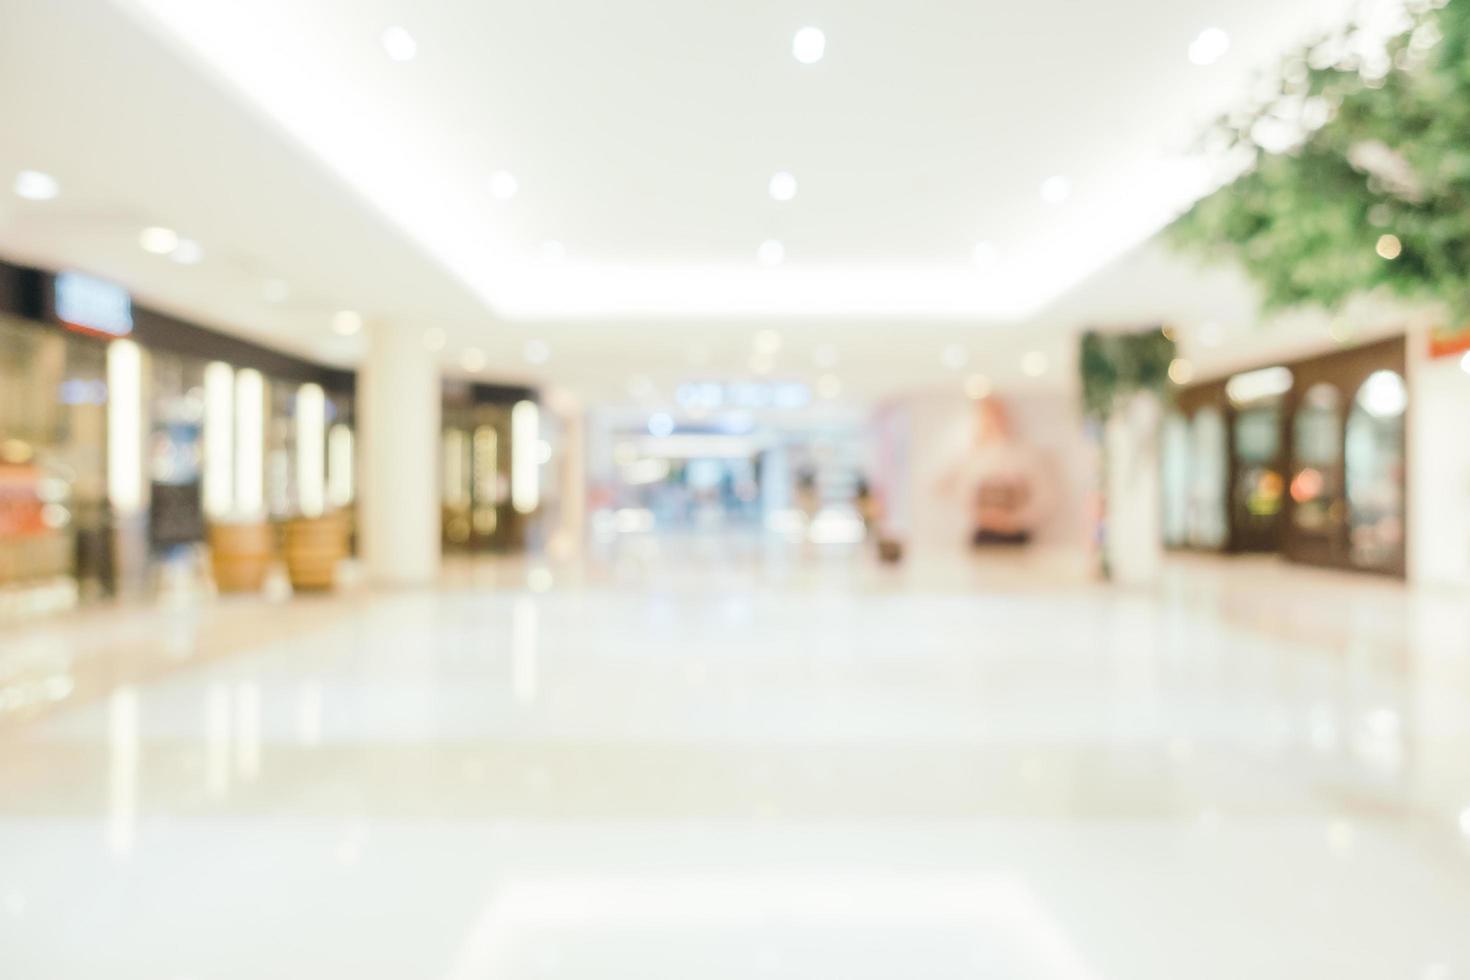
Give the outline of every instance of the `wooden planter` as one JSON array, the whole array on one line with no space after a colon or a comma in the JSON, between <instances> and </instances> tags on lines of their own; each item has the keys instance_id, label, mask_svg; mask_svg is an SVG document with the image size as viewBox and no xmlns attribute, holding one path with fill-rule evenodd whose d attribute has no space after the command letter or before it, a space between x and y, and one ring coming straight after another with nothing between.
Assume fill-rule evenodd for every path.
<instances>
[{"instance_id":1,"label":"wooden planter","mask_svg":"<svg viewBox=\"0 0 1470 980\"><path fill-rule=\"evenodd\" d=\"M346 524L339 516L331 515L317 518L299 518L288 521L284 526L284 555L288 573L293 589L300 591L326 591L335 587L338 564L346 556Z\"/></svg>"},{"instance_id":2,"label":"wooden planter","mask_svg":"<svg viewBox=\"0 0 1470 980\"><path fill-rule=\"evenodd\" d=\"M274 535L270 524L260 523L223 524L211 525L209 529L209 539L213 577L218 590L223 593L259 592L262 588L274 553Z\"/></svg>"}]
</instances>

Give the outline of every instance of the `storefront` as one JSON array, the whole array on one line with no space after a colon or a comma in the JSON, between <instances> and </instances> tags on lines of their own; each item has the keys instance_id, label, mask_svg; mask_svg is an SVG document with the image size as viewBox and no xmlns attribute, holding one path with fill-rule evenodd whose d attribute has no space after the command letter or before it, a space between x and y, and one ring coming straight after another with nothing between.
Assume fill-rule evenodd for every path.
<instances>
[{"instance_id":1,"label":"storefront","mask_svg":"<svg viewBox=\"0 0 1470 980\"><path fill-rule=\"evenodd\" d=\"M541 507L541 420L535 392L523 387L449 382L445 387L442 415L441 473L443 542L447 553L511 552L522 548L527 544L528 518Z\"/></svg>"},{"instance_id":2,"label":"storefront","mask_svg":"<svg viewBox=\"0 0 1470 980\"><path fill-rule=\"evenodd\" d=\"M1165 430L1164 451L1167 540L1171 546L1236 553L1279 553L1296 562L1403 576L1406 570L1407 481L1406 418L1409 408L1405 340L1397 339L1240 373L1227 379L1183 388Z\"/></svg>"},{"instance_id":3,"label":"storefront","mask_svg":"<svg viewBox=\"0 0 1470 980\"><path fill-rule=\"evenodd\" d=\"M353 376L135 306L118 286L78 273L49 273L0 263L0 617L41 612L108 595L145 595L205 578L201 551L208 523L319 514L329 509L350 510L354 495Z\"/></svg>"}]
</instances>

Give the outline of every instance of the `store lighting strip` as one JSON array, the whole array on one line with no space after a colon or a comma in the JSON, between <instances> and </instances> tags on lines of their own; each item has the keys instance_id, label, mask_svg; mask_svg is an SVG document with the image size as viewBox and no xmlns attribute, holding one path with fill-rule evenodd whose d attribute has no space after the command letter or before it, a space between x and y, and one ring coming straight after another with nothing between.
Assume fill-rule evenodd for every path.
<instances>
[{"instance_id":1,"label":"store lighting strip","mask_svg":"<svg viewBox=\"0 0 1470 980\"><path fill-rule=\"evenodd\" d=\"M142 354L137 344L129 340L116 340L109 345L107 353L108 406L107 459L108 489L109 499L117 515L135 515L144 507L143 463Z\"/></svg>"},{"instance_id":2,"label":"store lighting strip","mask_svg":"<svg viewBox=\"0 0 1470 980\"><path fill-rule=\"evenodd\" d=\"M257 517L264 515L264 435L265 385L263 376L257 370L245 369L237 373L235 381L236 410L235 473L235 511L242 516Z\"/></svg>"},{"instance_id":3,"label":"store lighting strip","mask_svg":"<svg viewBox=\"0 0 1470 980\"><path fill-rule=\"evenodd\" d=\"M355 495L354 433L348 425L340 423L331 427L328 436L327 500L333 509L343 509L352 505Z\"/></svg>"},{"instance_id":4,"label":"store lighting strip","mask_svg":"<svg viewBox=\"0 0 1470 980\"><path fill-rule=\"evenodd\" d=\"M213 520L225 517L232 511L234 503L234 399L235 381L233 368L225 362L215 361L206 366L204 375L205 411L203 436L204 444L203 500L206 515Z\"/></svg>"},{"instance_id":5,"label":"store lighting strip","mask_svg":"<svg viewBox=\"0 0 1470 980\"><path fill-rule=\"evenodd\" d=\"M515 404L512 410L512 458L511 489L512 505L518 513L529 514L535 511L539 504L539 463L538 454L539 432L539 409L535 402L522 401Z\"/></svg>"},{"instance_id":6,"label":"store lighting strip","mask_svg":"<svg viewBox=\"0 0 1470 980\"><path fill-rule=\"evenodd\" d=\"M326 427L325 394L320 385L309 383L298 388L295 409L295 422L298 506L303 517L313 518L322 516L326 507Z\"/></svg>"}]
</instances>

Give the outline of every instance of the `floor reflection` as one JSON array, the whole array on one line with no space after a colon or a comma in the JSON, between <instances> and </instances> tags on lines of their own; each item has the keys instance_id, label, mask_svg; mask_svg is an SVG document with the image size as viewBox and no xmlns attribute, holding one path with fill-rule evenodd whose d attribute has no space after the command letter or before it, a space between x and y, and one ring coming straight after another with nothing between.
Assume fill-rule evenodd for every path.
<instances>
[{"instance_id":1,"label":"floor reflection","mask_svg":"<svg viewBox=\"0 0 1470 980\"><path fill-rule=\"evenodd\" d=\"M1106 589L1046 562L1003 565L917 564L894 570L853 558L701 544L696 548L640 547L583 564L454 566L439 590L269 604L100 612L40 625L0 641L0 692L70 684L67 695L11 710L0 731L0 975L21 977L702 978L742 977L1361 978L1470 975L1470 618L1455 598L1414 593L1391 583L1248 562L1177 562L1157 594Z\"/></svg>"}]
</instances>

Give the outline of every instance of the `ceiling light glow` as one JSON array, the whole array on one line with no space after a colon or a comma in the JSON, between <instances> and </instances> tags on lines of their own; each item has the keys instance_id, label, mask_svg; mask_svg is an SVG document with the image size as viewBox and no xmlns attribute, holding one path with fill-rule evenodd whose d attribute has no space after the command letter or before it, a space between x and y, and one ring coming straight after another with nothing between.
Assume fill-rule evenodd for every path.
<instances>
[{"instance_id":1,"label":"ceiling light glow","mask_svg":"<svg viewBox=\"0 0 1470 980\"><path fill-rule=\"evenodd\" d=\"M1383 234L1376 243L1376 252L1382 258L1389 261L1395 260L1401 255L1403 250L1401 240L1394 234Z\"/></svg>"},{"instance_id":2,"label":"ceiling light glow","mask_svg":"<svg viewBox=\"0 0 1470 980\"><path fill-rule=\"evenodd\" d=\"M204 256L204 251L202 247L197 241L186 238L181 238L176 246L169 255L172 261L182 265L195 265L202 261Z\"/></svg>"},{"instance_id":3,"label":"ceiling light glow","mask_svg":"<svg viewBox=\"0 0 1470 980\"><path fill-rule=\"evenodd\" d=\"M60 183L51 175L36 170L23 170L16 175L13 185L13 189L16 195L24 199L34 201L45 201L55 199L60 193Z\"/></svg>"},{"instance_id":4,"label":"ceiling light glow","mask_svg":"<svg viewBox=\"0 0 1470 980\"><path fill-rule=\"evenodd\" d=\"M798 190L797 179L789 172L781 171L772 176L769 183L769 193L771 198L778 202L788 202L794 199Z\"/></svg>"},{"instance_id":5,"label":"ceiling light glow","mask_svg":"<svg viewBox=\"0 0 1470 980\"><path fill-rule=\"evenodd\" d=\"M157 255L167 255L175 250L179 243L179 237L177 233L167 228L154 226L143 229L139 236L139 245L147 252Z\"/></svg>"},{"instance_id":6,"label":"ceiling light glow","mask_svg":"<svg viewBox=\"0 0 1470 980\"><path fill-rule=\"evenodd\" d=\"M1168 375L1171 381L1177 385L1186 385L1194 378L1194 369L1192 364L1187 358L1176 358L1169 364Z\"/></svg>"},{"instance_id":7,"label":"ceiling light glow","mask_svg":"<svg viewBox=\"0 0 1470 980\"><path fill-rule=\"evenodd\" d=\"M363 319L360 313L350 310L341 310L333 315L331 325L333 332L340 336L350 336L359 333L363 326Z\"/></svg>"},{"instance_id":8,"label":"ceiling light glow","mask_svg":"<svg viewBox=\"0 0 1470 980\"><path fill-rule=\"evenodd\" d=\"M966 348L957 344L951 344L945 348L941 354L941 362L943 366L951 370L959 370L969 363L970 353Z\"/></svg>"},{"instance_id":9,"label":"ceiling light glow","mask_svg":"<svg viewBox=\"0 0 1470 980\"><path fill-rule=\"evenodd\" d=\"M1215 64L1228 52L1231 42L1228 33L1217 27L1210 27L1203 30L1190 45L1188 51L1189 60L1195 65L1203 67Z\"/></svg>"},{"instance_id":10,"label":"ceiling light glow","mask_svg":"<svg viewBox=\"0 0 1470 980\"><path fill-rule=\"evenodd\" d=\"M1358 395L1358 402L1372 417L1382 419L1399 417L1406 411L1408 402L1408 393L1404 380L1397 372L1390 370L1380 370L1372 373L1363 384Z\"/></svg>"},{"instance_id":11,"label":"ceiling light glow","mask_svg":"<svg viewBox=\"0 0 1470 980\"><path fill-rule=\"evenodd\" d=\"M758 332L755 336L754 343L755 350L760 354L770 356L778 352L782 345L782 338L779 332L771 329L766 329Z\"/></svg>"},{"instance_id":12,"label":"ceiling light glow","mask_svg":"<svg viewBox=\"0 0 1470 980\"><path fill-rule=\"evenodd\" d=\"M222 29L217 5L165 0L133 0L134 6L147 11L176 42L213 67L257 109L294 138L488 305L496 318L556 320L577 318L718 316L935 317L998 321L1025 318L1127 249L1147 239L1215 185L1217 176L1206 162L1170 156L1145 160L1115 179L1088 180L1082 229L1053 228L1049 247L1012 251L1003 247L1004 279L978 276L966 256L975 241L959 240L955 261L920 267L904 263L790 267L777 276L752 263L703 264L691 257L672 264L577 264L559 268L516 261L510 230L465 211L492 205L489 171L513 161L493 158L474 188L463 187L435 148L409 140L388 154L363 151L380 145L384 128L399 129L408 104L368 113L359 102L369 94L345 78L317 79L320 64L312 57L261 58L258 53L271 41L271 26L248 17L237 20L244 30ZM777 30L777 55L801 22ZM749 191L758 191L759 170L747 177ZM1063 156L1046 169L1059 172L1072 157ZM1029 199L1044 173L1022 191ZM797 167L777 157L767 165ZM307 48L307 39L292 38L292 44Z\"/></svg>"},{"instance_id":13,"label":"ceiling light glow","mask_svg":"<svg viewBox=\"0 0 1470 980\"><path fill-rule=\"evenodd\" d=\"M1064 176L1057 175L1047 178L1041 185L1040 194L1042 201L1049 206L1058 206L1067 202L1072 193L1072 185L1070 180Z\"/></svg>"},{"instance_id":14,"label":"ceiling light glow","mask_svg":"<svg viewBox=\"0 0 1470 980\"><path fill-rule=\"evenodd\" d=\"M964 388L966 396L973 400L980 400L989 396L992 392L992 385L988 377L982 374L973 374L966 378Z\"/></svg>"},{"instance_id":15,"label":"ceiling light glow","mask_svg":"<svg viewBox=\"0 0 1470 980\"><path fill-rule=\"evenodd\" d=\"M763 267L772 268L779 266L784 262L785 250L783 243L777 240L767 240L760 245L757 252L757 260Z\"/></svg>"},{"instance_id":16,"label":"ceiling light glow","mask_svg":"<svg viewBox=\"0 0 1470 980\"><path fill-rule=\"evenodd\" d=\"M408 30L397 24L384 29L381 39L384 50L391 59L398 62L405 62L413 60L417 54L418 46L416 40Z\"/></svg>"},{"instance_id":17,"label":"ceiling light glow","mask_svg":"<svg viewBox=\"0 0 1470 980\"><path fill-rule=\"evenodd\" d=\"M803 64L811 65L820 62L825 55L826 39L824 32L818 28L809 26L797 31L793 38L792 53L796 60Z\"/></svg>"},{"instance_id":18,"label":"ceiling light glow","mask_svg":"<svg viewBox=\"0 0 1470 980\"><path fill-rule=\"evenodd\" d=\"M504 170L495 172L491 175L489 185L492 196L498 201L507 201L515 197L518 192L519 186L517 178L512 174Z\"/></svg>"}]
</instances>

